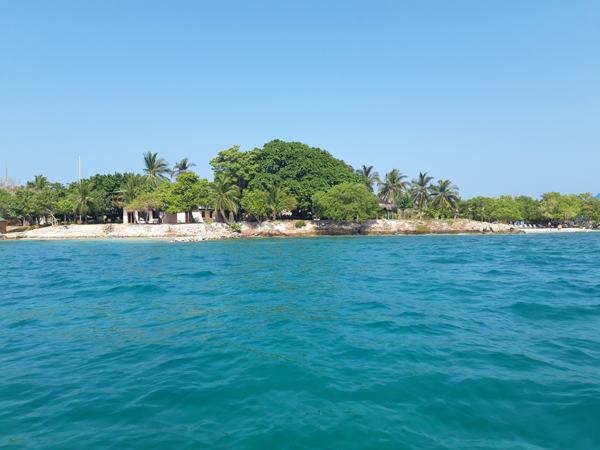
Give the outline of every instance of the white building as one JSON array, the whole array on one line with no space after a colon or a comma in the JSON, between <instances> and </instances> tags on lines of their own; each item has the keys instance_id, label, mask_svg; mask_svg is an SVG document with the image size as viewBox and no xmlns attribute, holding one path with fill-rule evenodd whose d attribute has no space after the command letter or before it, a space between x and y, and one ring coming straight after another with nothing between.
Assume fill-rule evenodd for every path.
<instances>
[{"instance_id":1,"label":"white building","mask_svg":"<svg viewBox=\"0 0 600 450\"><path fill-rule=\"evenodd\" d=\"M214 210L206 209L202 209L189 212L181 212L175 213L150 211L135 211L123 210L123 224L137 224L160 223L174 224L183 223L202 223L209 219L214 221L215 215Z\"/></svg>"}]
</instances>

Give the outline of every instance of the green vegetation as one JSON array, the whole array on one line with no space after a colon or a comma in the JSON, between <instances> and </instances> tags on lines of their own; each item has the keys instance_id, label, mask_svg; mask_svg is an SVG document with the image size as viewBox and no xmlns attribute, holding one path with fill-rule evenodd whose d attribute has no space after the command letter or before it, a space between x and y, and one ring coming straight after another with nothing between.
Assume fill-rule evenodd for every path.
<instances>
[{"instance_id":1,"label":"green vegetation","mask_svg":"<svg viewBox=\"0 0 600 450\"><path fill-rule=\"evenodd\" d=\"M394 167L391 172L387 173L384 180L379 182L379 197L384 200L393 203L402 196L406 189L406 183L403 179L408 177Z\"/></svg>"},{"instance_id":2,"label":"green vegetation","mask_svg":"<svg viewBox=\"0 0 600 450\"><path fill-rule=\"evenodd\" d=\"M205 206L214 204L214 197L210 187L210 183L205 179L200 179L194 172L188 171L183 171L177 178L176 182L171 184L163 183L157 190L156 200L159 202L156 204L161 206L171 213L184 212L190 212L197 209L201 206ZM164 210L156 208L146 208L157 211ZM134 209L129 207L127 209Z\"/></svg>"},{"instance_id":3,"label":"green vegetation","mask_svg":"<svg viewBox=\"0 0 600 450\"><path fill-rule=\"evenodd\" d=\"M312 198L314 210L317 217L330 219L336 221L359 221L374 218L382 212L376 199L364 184L348 183L343 183L329 189L327 192L318 192Z\"/></svg>"},{"instance_id":4,"label":"green vegetation","mask_svg":"<svg viewBox=\"0 0 600 450\"><path fill-rule=\"evenodd\" d=\"M398 209L399 210L401 211L402 215L401 217L404 218L404 214L406 210L414 208L414 203L411 197L407 194L403 194L397 198L395 202Z\"/></svg>"},{"instance_id":5,"label":"green vegetation","mask_svg":"<svg viewBox=\"0 0 600 450\"><path fill-rule=\"evenodd\" d=\"M87 224L87 214L98 208L97 200L92 196L92 186L90 182L82 181L75 185L75 191L72 195L73 203L73 212L81 217L84 217Z\"/></svg>"},{"instance_id":6,"label":"green vegetation","mask_svg":"<svg viewBox=\"0 0 600 450\"><path fill-rule=\"evenodd\" d=\"M162 158L158 158L156 153L147 152L143 154L144 160L144 170L146 179L149 184L155 187L161 182L169 181L167 174L172 174L168 167L169 163Z\"/></svg>"},{"instance_id":7,"label":"green vegetation","mask_svg":"<svg viewBox=\"0 0 600 450\"><path fill-rule=\"evenodd\" d=\"M246 195L246 191L267 191L273 186L289 189L289 196L295 198L295 208L292 212L292 218L305 219L313 216L313 194L326 191L331 187L345 182L358 183L370 188L369 180L355 173L352 167L330 155L327 151L311 147L298 142L287 142L275 140L264 145L262 149L256 148L248 152L241 152L238 145L227 150L219 152L217 157L210 161L216 177L220 174L226 174L241 191L242 198Z\"/></svg>"},{"instance_id":8,"label":"green vegetation","mask_svg":"<svg viewBox=\"0 0 600 450\"><path fill-rule=\"evenodd\" d=\"M232 232L241 232L242 228L240 224L235 222L230 222L228 225L229 230Z\"/></svg>"},{"instance_id":9,"label":"green vegetation","mask_svg":"<svg viewBox=\"0 0 600 450\"><path fill-rule=\"evenodd\" d=\"M413 202L417 205L419 213L419 218L422 220L423 212L430 197L431 186L430 183L433 177L427 175L427 172L423 173L420 173L418 178L413 180L411 184L410 192L412 196Z\"/></svg>"},{"instance_id":10,"label":"green vegetation","mask_svg":"<svg viewBox=\"0 0 600 450\"><path fill-rule=\"evenodd\" d=\"M381 183L378 172L373 171L373 166L369 166L363 165L361 169L357 169L355 173L360 176L364 178L369 184L371 190L374 183Z\"/></svg>"},{"instance_id":11,"label":"green vegetation","mask_svg":"<svg viewBox=\"0 0 600 450\"><path fill-rule=\"evenodd\" d=\"M238 209L240 190L238 186L234 184L231 177L225 173L220 173L222 174L215 175L215 179L213 183L211 183L211 188L214 195L214 201L215 209L218 214L218 218L226 222L228 221L225 213L226 210L236 213Z\"/></svg>"},{"instance_id":12,"label":"green vegetation","mask_svg":"<svg viewBox=\"0 0 600 450\"><path fill-rule=\"evenodd\" d=\"M300 220L295 222L295 227L298 228L302 228L306 226L306 222L304 220Z\"/></svg>"},{"instance_id":13,"label":"green vegetation","mask_svg":"<svg viewBox=\"0 0 600 450\"><path fill-rule=\"evenodd\" d=\"M420 231L429 231L429 228L426 226L421 225L417 225L417 230Z\"/></svg>"},{"instance_id":14,"label":"green vegetation","mask_svg":"<svg viewBox=\"0 0 600 450\"><path fill-rule=\"evenodd\" d=\"M209 163L214 173L214 182L201 178L191 170L196 165L184 157L171 168L168 163L156 153L144 152L141 164L142 175L134 173L98 175L66 185L51 182L40 173L24 185L8 180L0 180L0 217L19 220L25 225L38 225L62 222L119 222L123 216L123 210L160 213L153 217L164 217L164 212L190 212L200 209L215 209L217 221L226 222L233 216L237 220L292 219L305 226L304 220L314 218L357 221L388 215L394 218L396 207L400 218L417 218L445 219L450 225L455 218L502 222L517 221L539 224L547 223L596 227L600 226L600 201L591 194L565 195L553 192L543 194L540 201L526 196L476 197L465 201L460 198L458 188L445 178L436 181L424 171L410 183L400 169L394 168L382 179L372 166L364 165L357 170L323 150L302 143L273 140L262 147L243 152L238 145L219 152ZM373 193L374 183L378 186L378 198ZM206 224L212 220L205 216Z\"/></svg>"}]
</instances>

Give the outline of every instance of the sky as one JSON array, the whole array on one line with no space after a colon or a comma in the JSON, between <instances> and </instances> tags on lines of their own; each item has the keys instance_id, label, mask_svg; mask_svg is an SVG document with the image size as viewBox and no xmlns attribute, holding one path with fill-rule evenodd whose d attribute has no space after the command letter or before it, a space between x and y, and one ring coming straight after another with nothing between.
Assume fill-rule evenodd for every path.
<instances>
[{"instance_id":1,"label":"sky","mask_svg":"<svg viewBox=\"0 0 600 450\"><path fill-rule=\"evenodd\" d=\"M142 171L142 152L156 152L172 164L188 156L200 176L213 179L208 161L219 151L237 144L249 151L274 139L297 141L326 150L356 168L371 164L382 175L396 167L412 180L421 172L458 184L462 197L512 195L538 196L551 190L565 193L600 192L600 1L385 1L381 0L211 1L190 0L16 1L0 0L0 164L8 164L9 176L25 182L42 173L52 182L68 183L78 179L78 156L82 157L82 177L103 173Z\"/></svg>"}]
</instances>

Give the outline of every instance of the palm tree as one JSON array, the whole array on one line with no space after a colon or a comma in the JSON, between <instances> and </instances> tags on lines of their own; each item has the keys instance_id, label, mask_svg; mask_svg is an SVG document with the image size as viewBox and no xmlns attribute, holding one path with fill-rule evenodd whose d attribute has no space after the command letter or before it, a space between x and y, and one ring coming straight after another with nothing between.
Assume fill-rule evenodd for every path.
<instances>
[{"instance_id":1,"label":"palm tree","mask_svg":"<svg viewBox=\"0 0 600 450\"><path fill-rule=\"evenodd\" d=\"M432 206L444 209L456 208L457 203L460 199L458 193L458 186L452 185L450 180L438 180L438 185L433 185L430 190L432 199Z\"/></svg>"},{"instance_id":2,"label":"palm tree","mask_svg":"<svg viewBox=\"0 0 600 450\"><path fill-rule=\"evenodd\" d=\"M292 210L296 208L296 198L289 193L289 188L272 185L265 193L268 210L271 212L273 220L276 220L276 217L283 212Z\"/></svg>"},{"instance_id":3,"label":"palm tree","mask_svg":"<svg viewBox=\"0 0 600 450\"><path fill-rule=\"evenodd\" d=\"M195 163L191 163L188 158L183 158L182 160L176 163L172 171L175 177L179 176L182 173L189 171L191 167L195 167L197 165Z\"/></svg>"},{"instance_id":4,"label":"palm tree","mask_svg":"<svg viewBox=\"0 0 600 450\"><path fill-rule=\"evenodd\" d=\"M423 210L429 198L430 194L431 187L430 183L433 177L427 176L427 173L420 173L418 178L413 180L411 184L411 195L414 201L418 206L419 218L422 219Z\"/></svg>"},{"instance_id":5,"label":"palm tree","mask_svg":"<svg viewBox=\"0 0 600 450\"><path fill-rule=\"evenodd\" d=\"M381 181L378 172L374 171L373 170L373 166L369 166L363 165L361 169L358 169L354 172L358 175L368 180L369 184L372 190L372 185L377 182L377 183Z\"/></svg>"},{"instance_id":6,"label":"palm tree","mask_svg":"<svg viewBox=\"0 0 600 450\"><path fill-rule=\"evenodd\" d=\"M144 159L144 172L146 173L145 178L150 184L156 187L158 183L170 180L166 174L170 174L169 163L162 158L158 158L156 153L146 152L143 153Z\"/></svg>"},{"instance_id":7,"label":"palm tree","mask_svg":"<svg viewBox=\"0 0 600 450\"><path fill-rule=\"evenodd\" d=\"M240 188L236 185L235 185L230 177L224 174L216 174L214 181L210 184L215 197L214 203L215 209L223 219L226 223L228 221L225 215L225 209L235 213L238 209L239 198L240 194Z\"/></svg>"},{"instance_id":8,"label":"palm tree","mask_svg":"<svg viewBox=\"0 0 600 450\"><path fill-rule=\"evenodd\" d=\"M140 174L125 174L125 183L122 190L120 192L119 199L127 204L132 203L139 191L139 188L144 184L144 179Z\"/></svg>"},{"instance_id":9,"label":"palm tree","mask_svg":"<svg viewBox=\"0 0 600 450\"><path fill-rule=\"evenodd\" d=\"M403 179L408 178L404 174L394 167L391 172L387 173L384 181L379 181L379 197L383 200L393 203L406 191L406 183Z\"/></svg>"},{"instance_id":10,"label":"palm tree","mask_svg":"<svg viewBox=\"0 0 600 450\"><path fill-rule=\"evenodd\" d=\"M81 219L82 214L86 219L86 225L87 223L87 216L88 212L94 211L98 206L95 198L92 197L91 192L92 188L90 182L81 181L75 185L75 191L72 196L73 206L73 210L75 214L79 214Z\"/></svg>"},{"instance_id":11,"label":"palm tree","mask_svg":"<svg viewBox=\"0 0 600 450\"><path fill-rule=\"evenodd\" d=\"M41 175L35 175L35 180L32 182L28 182L28 187L38 191L42 191L47 187L48 187L49 183L46 177L40 174Z\"/></svg>"}]
</instances>

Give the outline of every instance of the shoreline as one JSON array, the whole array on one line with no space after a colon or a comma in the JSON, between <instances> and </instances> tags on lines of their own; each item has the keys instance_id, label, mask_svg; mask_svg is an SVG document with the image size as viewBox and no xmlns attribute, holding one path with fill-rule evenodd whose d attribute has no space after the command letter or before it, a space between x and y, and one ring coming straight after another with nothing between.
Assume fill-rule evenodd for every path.
<instances>
[{"instance_id":1,"label":"shoreline","mask_svg":"<svg viewBox=\"0 0 600 450\"><path fill-rule=\"evenodd\" d=\"M28 231L3 235L3 240L22 240L101 239L169 239L177 241L196 241L258 237L325 236L395 235L460 235L483 234L525 234L525 231L503 224L494 224L465 219L445 220L418 220L414 219L402 220L379 219L360 222L305 221L305 227L297 228L294 221L239 222L242 232L232 232L225 223L163 224L105 224L83 225L60 225L35 229Z\"/></svg>"},{"instance_id":2,"label":"shoreline","mask_svg":"<svg viewBox=\"0 0 600 450\"><path fill-rule=\"evenodd\" d=\"M488 235L511 234L540 234L586 232L600 231L596 230L573 228L558 229L554 228L546 228L522 229L503 224L495 224L465 219L445 220L418 220L414 219L402 220L379 219L359 222L306 221L305 227L295 228L295 221L240 222L242 232L232 232L225 223L163 224L105 224L83 225L62 225L41 228L23 232L2 235L2 240L53 240L76 239L86 240L95 239L159 239L174 242L189 242L228 239L305 236L385 236L396 235L411 236L434 235Z\"/></svg>"}]
</instances>

